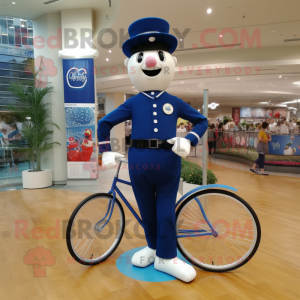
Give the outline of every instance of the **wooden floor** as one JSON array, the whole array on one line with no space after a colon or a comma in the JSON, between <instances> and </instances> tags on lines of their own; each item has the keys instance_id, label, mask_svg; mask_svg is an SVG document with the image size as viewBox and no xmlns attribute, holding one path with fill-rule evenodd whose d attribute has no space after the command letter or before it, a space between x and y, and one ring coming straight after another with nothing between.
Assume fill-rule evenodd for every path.
<instances>
[{"instance_id":1,"label":"wooden floor","mask_svg":"<svg viewBox=\"0 0 300 300\"><path fill-rule=\"evenodd\" d=\"M237 170L234 166L230 169L214 165L210 165L219 179L218 183L227 184L238 188L238 194L252 205L260 220L262 228L262 239L258 252L248 264L237 270L221 274L211 273L197 269L197 278L189 285L178 280L162 283L149 283L128 278L118 271L115 261L122 253L132 248L146 245L146 241L133 236L133 222L127 229L132 238L124 237L119 247L110 259L99 265L92 267L86 267L71 261L63 234L63 225L77 204L90 193L55 189L23 190L0 192L0 299L56 300L65 299L75 300L84 299L88 300L99 299L158 299L162 300L183 299L254 300L289 299L300 300L300 213L300 178L273 176L258 176L246 170ZM57 262L52 266L47 266L45 277L33 277L33 265L24 263L24 257L30 249L35 249L38 245L51 250ZM23 226L28 226L24 235L18 233ZM58 234L53 230L49 232L56 225L58 229ZM126 210L127 217L133 219L128 210ZM107 191L107 184L100 187ZM133 194L130 202L134 203ZM130 197L130 192L125 195ZM48 228L48 234L44 233Z\"/></svg>"}]
</instances>

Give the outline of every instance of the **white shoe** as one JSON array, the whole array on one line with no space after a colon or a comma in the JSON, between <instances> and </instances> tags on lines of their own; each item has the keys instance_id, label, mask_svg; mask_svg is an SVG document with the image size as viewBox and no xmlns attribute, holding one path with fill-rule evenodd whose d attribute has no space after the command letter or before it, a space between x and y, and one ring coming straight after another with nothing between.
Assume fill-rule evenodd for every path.
<instances>
[{"instance_id":1,"label":"white shoe","mask_svg":"<svg viewBox=\"0 0 300 300\"><path fill-rule=\"evenodd\" d=\"M177 278L185 282L189 282L193 280L196 276L196 272L194 268L190 265L177 258L178 257L171 259L167 259L159 258L157 255L155 259L154 267L156 270L164 272Z\"/></svg>"},{"instance_id":2,"label":"white shoe","mask_svg":"<svg viewBox=\"0 0 300 300\"><path fill-rule=\"evenodd\" d=\"M147 246L143 249L139 251L134 254L131 261L134 266L141 267L146 267L154 262L156 255L156 250L152 249Z\"/></svg>"}]
</instances>

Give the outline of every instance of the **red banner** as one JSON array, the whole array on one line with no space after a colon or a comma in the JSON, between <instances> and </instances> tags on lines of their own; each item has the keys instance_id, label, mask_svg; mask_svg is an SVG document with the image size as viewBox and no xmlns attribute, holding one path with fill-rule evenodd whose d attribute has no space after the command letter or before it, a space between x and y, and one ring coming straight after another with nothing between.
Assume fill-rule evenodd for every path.
<instances>
[{"instance_id":1,"label":"red banner","mask_svg":"<svg viewBox=\"0 0 300 300\"><path fill-rule=\"evenodd\" d=\"M236 125L240 122L240 108L238 107L234 107L236 108L232 108L232 115L233 121L234 121Z\"/></svg>"}]
</instances>

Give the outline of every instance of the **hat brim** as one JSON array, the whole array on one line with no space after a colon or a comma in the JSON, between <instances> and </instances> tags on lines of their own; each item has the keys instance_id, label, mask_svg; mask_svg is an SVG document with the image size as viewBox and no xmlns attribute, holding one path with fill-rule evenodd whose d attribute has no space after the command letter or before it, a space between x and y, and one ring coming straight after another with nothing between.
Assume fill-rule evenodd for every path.
<instances>
[{"instance_id":1,"label":"hat brim","mask_svg":"<svg viewBox=\"0 0 300 300\"><path fill-rule=\"evenodd\" d=\"M173 53L176 49L178 44L177 38L171 34L158 32L156 33L147 33L140 35L136 36L125 41L122 47L123 52L129 59L131 56L131 48L140 44L149 43L149 39L150 37L154 37L155 38L155 42L158 42L166 44L169 46L169 53ZM159 50L161 49L156 49Z\"/></svg>"}]
</instances>

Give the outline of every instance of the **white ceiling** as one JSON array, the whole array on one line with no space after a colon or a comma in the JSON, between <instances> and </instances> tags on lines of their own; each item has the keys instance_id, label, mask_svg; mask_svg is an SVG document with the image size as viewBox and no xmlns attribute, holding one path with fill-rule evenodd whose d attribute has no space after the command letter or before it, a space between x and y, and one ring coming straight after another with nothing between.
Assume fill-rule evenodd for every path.
<instances>
[{"instance_id":1,"label":"white ceiling","mask_svg":"<svg viewBox=\"0 0 300 300\"><path fill-rule=\"evenodd\" d=\"M137 19L152 16L164 18L170 23L171 33L177 28L180 32L189 27L190 31L174 55L178 58L178 66L186 66L209 65L213 68L214 63L225 65L235 62L235 66L245 67L248 61L257 60L264 70L257 75L253 69L249 74L236 75L233 71L233 65L229 65L232 71L230 75L214 70L209 74L196 75L194 71L190 73L186 71L182 76L178 68L173 81L167 91L191 102L195 108L202 107L202 90L207 87L210 91L210 101L221 103L218 109L226 111L233 106L258 106L261 101L271 101L270 105L279 103L287 99L300 99L300 86L293 85L293 81L300 81L300 41L284 42L285 39L295 39L300 38L300 0L194 0L153 0L149 1L133 0L111 0L112 7L109 7L109 0L64 0L48 5L42 4L47 0L14 0L17 4L13 5L11 0L1 0L0 11L2 15L33 19L46 13L78 8L91 7L94 13L94 43L99 51L100 55L95 61L97 71L102 67L122 66L125 57L121 50L120 35L120 29L126 33L130 24ZM230 49L224 47L213 49L194 49L193 47L203 47L199 39L201 32L209 28L213 28L217 30L216 34L207 34L205 41L210 44L219 44L218 37L221 30L225 28L232 28L237 34L239 43L241 38L241 30L245 28L251 37L255 29L259 30L261 38L261 49L255 43L252 49L241 49L237 46ZM109 75L104 75L97 72L97 92L114 92L133 93L132 85L127 74ZM104 28L111 28L118 34L118 43L109 50L101 48L97 42L97 33ZM295 55L287 54L289 49L298 46L299 51ZM224 37L224 43L232 43L232 36L227 33ZM105 34L102 41L108 44L111 40L111 35ZM213 9L211 14L206 13L207 8ZM279 61L289 59L289 62ZM248 64L253 68L254 63ZM274 56L273 61L268 58Z\"/></svg>"}]
</instances>

